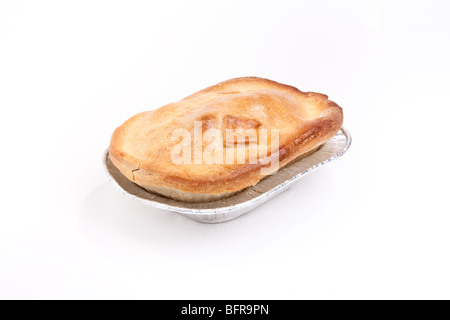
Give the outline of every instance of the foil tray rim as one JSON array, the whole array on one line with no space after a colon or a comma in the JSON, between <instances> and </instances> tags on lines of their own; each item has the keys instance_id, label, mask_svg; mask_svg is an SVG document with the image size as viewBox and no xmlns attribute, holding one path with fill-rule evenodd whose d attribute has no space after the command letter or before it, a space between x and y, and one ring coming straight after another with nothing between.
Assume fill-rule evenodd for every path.
<instances>
[{"instance_id":1,"label":"foil tray rim","mask_svg":"<svg viewBox=\"0 0 450 320\"><path fill-rule=\"evenodd\" d=\"M284 181L273 188L253 198L243 202L223 207L198 209L166 204L156 201L142 198L135 195L122 188L108 169L107 162L109 151L108 147L104 152L103 157L103 167L107 175L116 187L125 195L145 204L159 209L171 211L183 214L188 216L201 214L205 216L212 215L223 214L242 210L256 205L263 202L269 198L280 192L301 178L322 166L344 155L350 147L352 142L352 138L350 132L345 128L343 126L337 135L343 134L346 138L346 142L343 148L337 153L331 157L321 162L316 164ZM181 204L184 202L178 202Z\"/></svg>"}]
</instances>

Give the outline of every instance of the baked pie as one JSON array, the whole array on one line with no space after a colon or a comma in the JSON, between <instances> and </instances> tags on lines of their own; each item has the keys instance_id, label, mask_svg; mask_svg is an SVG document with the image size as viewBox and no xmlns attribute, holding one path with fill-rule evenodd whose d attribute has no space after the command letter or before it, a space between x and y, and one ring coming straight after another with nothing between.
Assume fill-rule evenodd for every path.
<instances>
[{"instance_id":1,"label":"baked pie","mask_svg":"<svg viewBox=\"0 0 450 320\"><path fill-rule=\"evenodd\" d=\"M197 92L177 102L166 105L158 109L140 113L132 117L114 131L109 148L109 155L112 162L124 176L146 190L177 200L189 202L207 202L227 197L257 183L267 175L276 173L278 169L312 152L334 136L341 128L343 121L342 109L324 94L300 91L295 87L256 77L245 77L225 81Z\"/></svg>"}]
</instances>

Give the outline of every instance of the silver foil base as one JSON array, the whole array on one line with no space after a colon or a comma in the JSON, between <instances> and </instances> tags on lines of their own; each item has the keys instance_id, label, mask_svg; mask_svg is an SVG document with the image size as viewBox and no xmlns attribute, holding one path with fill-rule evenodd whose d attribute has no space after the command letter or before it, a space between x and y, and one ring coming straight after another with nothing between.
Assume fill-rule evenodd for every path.
<instances>
[{"instance_id":1,"label":"silver foil base","mask_svg":"<svg viewBox=\"0 0 450 320\"><path fill-rule=\"evenodd\" d=\"M250 211L289 187L295 182L307 174L327 163L341 156L347 151L351 144L351 134L343 127L333 138L321 146L317 151L310 155L286 166L281 169L274 175L268 176L255 185L244 190L228 198L216 201L203 203L192 203L182 202L171 199L146 191L126 178L112 163L107 149L104 155L104 165L107 173L113 183L126 195L140 202L153 207L170 211L177 212L196 221L206 223L218 223L228 221L238 217Z\"/></svg>"}]
</instances>

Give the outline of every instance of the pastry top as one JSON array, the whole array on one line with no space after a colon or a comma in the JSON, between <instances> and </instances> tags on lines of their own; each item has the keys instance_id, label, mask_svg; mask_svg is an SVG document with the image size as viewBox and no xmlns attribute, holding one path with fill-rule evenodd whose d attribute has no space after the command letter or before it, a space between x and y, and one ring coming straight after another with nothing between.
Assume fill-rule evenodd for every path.
<instances>
[{"instance_id":1,"label":"pastry top","mask_svg":"<svg viewBox=\"0 0 450 320\"><path fill-rule=\"evenodd\" d=\"M113 134L109 151L111 160L127 178L144 187L152 186L168 188L191 193L220 194L238 191L255 184L264 177L260 170L266 163L260 159L255 163L228 163L218 164L196 163L194 147L200 142L194 140L194 131L199 129L194 122L201 121L200 129L203 134L211 128L223 133L223 141L203 139L200 143L203 151L212 142L221 144L225 151L229 148L244 149L247 161L251 148L257 148L271 155L270 130L279 129L279 150L278 155L280 167L324 143L335 135L342 126L343 118L342 109L325 95L311 92L303 92L294 87L256 77L245 77L225 81L197 92L177 102L166 105L158 109L137 114L118 127ZM174 132L180 129L191 134L190 155L190 163L173 163L173 150L181 142L181 137L174 138ZM258 136L254 139L247 137L245 141L225 138L227 129L265 129L269 130L267 142Z\"/></svg>"}]
</instances>

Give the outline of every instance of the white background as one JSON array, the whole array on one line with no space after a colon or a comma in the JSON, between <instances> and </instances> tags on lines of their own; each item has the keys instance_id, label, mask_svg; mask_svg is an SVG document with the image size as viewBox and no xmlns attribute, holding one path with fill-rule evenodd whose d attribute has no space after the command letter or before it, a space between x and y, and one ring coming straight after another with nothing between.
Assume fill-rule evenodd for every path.
<instances>
[{"instance_id":1,"label":"white background","mask_svg":"<svg viewBox=\"0 0 450 320\"><path fill-rule=\"evenodd\" d=\"M360 298L450 298L450 232L448 144L450 68L450 25L448 1L229 1L0 1L0 101L1 115L0 298L176 298L195 299ZM102 156L114 129L133 114L158 107L220 81L239 76L260 76L293 85L302 90L324 92L344 108L345 124L355 140L346 156L300 180L294 187L250 213L228 223L212 225L200 224L176 214L151 208L123 196L109 181L102 169Z\"/></svg>"}]
</instances>

